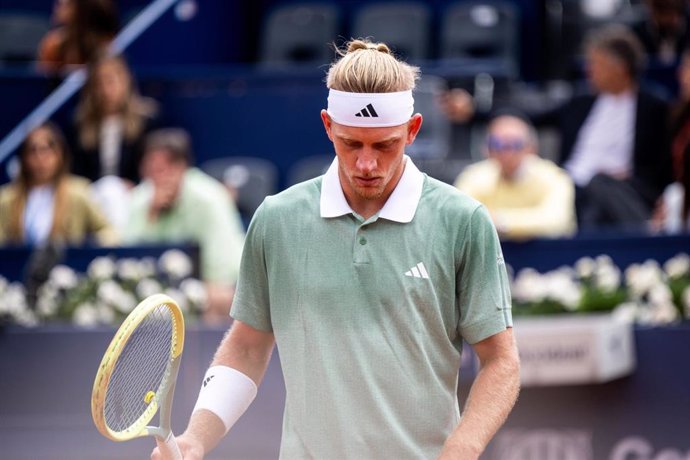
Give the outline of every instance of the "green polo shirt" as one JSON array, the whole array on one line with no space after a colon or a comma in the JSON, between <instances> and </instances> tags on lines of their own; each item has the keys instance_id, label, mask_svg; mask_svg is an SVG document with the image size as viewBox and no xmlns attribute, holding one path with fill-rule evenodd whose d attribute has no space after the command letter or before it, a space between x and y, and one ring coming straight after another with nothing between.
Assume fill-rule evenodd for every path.
<instances>
[{"instance_id":1,"label":"green polo shirt","mask_svg":"<svg viewBox=\"0 0 690 460\"><path fill-rule=\"evenodd\" d=\"M457 386L462 340L475 343L512 326L509 288L498 237L486 211L479 203L450 186L422 174L407 157L404 174L380 213L365 220L352 211L346 201L339 182L336 159L324 176L304 182L264 201L250 225L243 254L238 285L231 313L234 318L260 330L274 332L286 384L286 400L281 448L281 459L400 459L435 458L459 420Z\"/></svg>"}]
</instances>

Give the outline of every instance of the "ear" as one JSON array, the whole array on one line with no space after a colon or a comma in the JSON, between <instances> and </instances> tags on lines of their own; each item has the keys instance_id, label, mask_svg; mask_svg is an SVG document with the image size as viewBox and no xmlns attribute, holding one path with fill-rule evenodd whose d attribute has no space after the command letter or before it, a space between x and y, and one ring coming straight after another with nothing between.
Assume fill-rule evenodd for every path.
<instances>
[{"instance_id":1,"label":"ear","mask_svg":"<svg viewBox=\"0 0 690 460\"><path fill-rule=\"evenodd\" d=\"M333 139L331 133L332 121L329 115L325 109L322 109L320 113L323 124L328 137L331 141L332 143Z\"/></svg>"},{"instance_id":2,"label":"ear","mask_svg":"<svg viewBox=\"0 0 690 460\"><path fill-rule=\"evenodd\" d=\"M416 112L408 122L407 129L408 129L407 136L406 145L409 145L413 143L422 125L423 119L422 115Z\"/></svg>"}]
</instances>

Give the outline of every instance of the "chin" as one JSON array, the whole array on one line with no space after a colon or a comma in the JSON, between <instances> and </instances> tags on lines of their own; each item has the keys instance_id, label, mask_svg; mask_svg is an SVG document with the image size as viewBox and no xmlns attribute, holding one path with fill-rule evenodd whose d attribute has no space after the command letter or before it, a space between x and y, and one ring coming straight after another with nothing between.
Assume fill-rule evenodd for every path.
<instances>
[{"instance_id":1,"label":"chin","mask_svg":"<svg viewBox=\"0 0 690 460\"><path fill-rule=\"evenodd\" d=\"M370 200L380 198L383 194L383 190L376 188L355 188L356 193L362 198Z\"/></svg>"}]
</instances>

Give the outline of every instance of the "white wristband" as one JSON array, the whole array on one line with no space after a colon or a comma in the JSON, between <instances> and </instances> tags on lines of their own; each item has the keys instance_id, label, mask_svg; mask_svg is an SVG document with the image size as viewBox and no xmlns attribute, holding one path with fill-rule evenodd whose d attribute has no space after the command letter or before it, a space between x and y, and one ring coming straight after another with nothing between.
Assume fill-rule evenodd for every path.
<instances>
[{"instance_id":1,"label":"white wristband","mask_svg":"<svg viewBox=\"0 0 690 460\"><path fill-rule=\"evenodd\" d=\"M207 371L204 377L201 389L193 413L201 409L209 410L220 418L224 424L226 433L242 415L253 401L257 393L257 387L253 380L243 373L235 369L225 366L212 366Z\"/></svg>"}]
</instances>

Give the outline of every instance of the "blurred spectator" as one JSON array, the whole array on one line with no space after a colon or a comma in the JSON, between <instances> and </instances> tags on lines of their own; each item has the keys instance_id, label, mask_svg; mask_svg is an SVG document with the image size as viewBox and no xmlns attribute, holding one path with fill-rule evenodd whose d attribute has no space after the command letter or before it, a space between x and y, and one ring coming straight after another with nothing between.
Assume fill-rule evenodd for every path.
<instances>
[{"instance_id":1,"label":"blurred spectator","mask_svg":"<svg viewBox=\"0 0 690 460\"><path fill-rule=\"evenodd\" d=\"M52 17L55 27L48 32L39 45L38 54L38 62L39 68L49 73L61 73L71 66L81 65L89 62L96 57L98 53L108 46L119 30L119 21L115 5L112 0L55 0Z\"/></svg>"},{"instance_id":2,"label":"blurred spectator","mask_svg":"<svg viewBox=\"0 0 690 460\"><path fill-rule=\"evenodd\" d=\"M488 126L485 151L487 159L469 166L460 174L455 183L456 187L472 196L486 206L501 237L509 239L521 239L537 237L557 237L571 235L575 230L574 185L568 174L553 163L538 156L538 143L535 129L525 118L511 114L501 114L492 119Z\"/></svg>"},{"instance_id":3,"label":"blurred spectator","mask_svg":"<svg viewBox=\"0 0 690 460\"><path fill-rule=\"evenodd\" d=\"M678 100L671 113L671 148L674 182L666 189L662 198L657 204L654 216L654 230L675 233L682 231L690 231L690 49L686 49L683 53L677 74L679 86L679 93Z\"/></svg>"},{"instance_id":4,"label":"blurred spectator","mask_svg":"<svg viewBox=\"0 0 690 460\"><path fill-rule=\"evenodd\" d=\"M686 49L683 54L677 74L679 85L679 92L678 99L671 113L671 148L673 167L673 175L675 180L681 181L684 176L684 166L685 160L690 152L690 49Z\"/></svg>"},{"instance_id":5,"label":"blurred spectator","mask_svg":"<svg viewBox=\"0 0 690 460\"><path fill-rule=\"evenodd\" d=\"M69 175L69 155L66 143L59 129L51 123L46 123L32 131L26 139L19 153L20 170L18 176L10 183L0 188L0 244L14 243L42 246L48 243L68 244L72 245L84 243L88 237L94 236L98 243L109 245L117 243L117 236L104 217L89 198L88 180Z\"/></svg>"},{"instance_id":6,"label":"blurred spectator","mask_svg":"<svg viewBox=\"0 0 690 460\"><path fill-rule=\"evenodd\" d=\"M665 102L639 86L639 77L644 67L644 53L640 44L632 32L620 25L612 25L596 31L589 37L586 48L587 76L594 93L572 98L561 110L561 161L575 182L578 222L581 228L623 227L642 228L648 223L655 203L670 179L670 155L667 132L668 108Z\"/></svg>"},{"instance_id":7,"label":"blurred spectator","mask_svg":"<svg viewBox=\"0 0 690 460\"><path fill-rule=\"evenodd\" d=\"M129 243L156 242L180 243L191 242L198 244L200 249L201 278L206 282L209 294L209 308L207 320L219 320L227 317L237 276L244 239L243 226L237 209L224 186L192 165L191 141L185 130L172 128L155 131L147 137L142 162L142 183L133 189L126 236Z\"/></svg>"},{"instance_id":8,"label":"blurred spectator","mask_svg":"<svg viewBox=\"0 0 690 460\"><path fill-rule=\"evenodd\" d=\"M129 181L131 186L139 182L139 165L141 158L143 140L147 134L159 125L159 110L156 102L139 94L132 74L123 57L103 55L91 64L87 81L81 95L75 118L75 159L73 172L95 181L105 176L114 175Z\"/></svg>"},{"instance_id":9,"label":"blurred spectator","mask_svg":"<svg viewBox=\"0 0 690 460\"><path fill-rule=\"evenodd\" d=\"M645 20L635 25L633 29L645 49L648 56L656 62L666 65L675 65L685 48L690 42L690 32L687 18L685 0L646 0L645 4L647 12Z\"/></svg>"}]
</instances>

